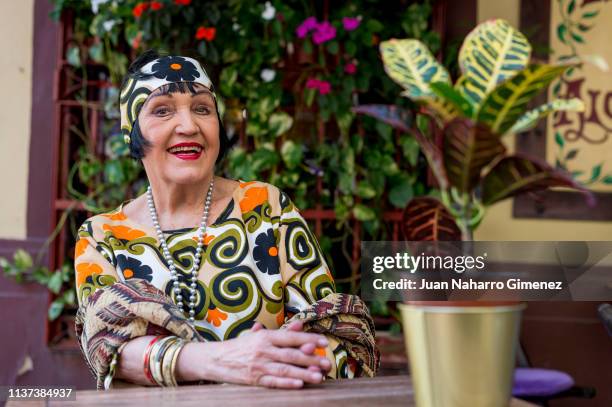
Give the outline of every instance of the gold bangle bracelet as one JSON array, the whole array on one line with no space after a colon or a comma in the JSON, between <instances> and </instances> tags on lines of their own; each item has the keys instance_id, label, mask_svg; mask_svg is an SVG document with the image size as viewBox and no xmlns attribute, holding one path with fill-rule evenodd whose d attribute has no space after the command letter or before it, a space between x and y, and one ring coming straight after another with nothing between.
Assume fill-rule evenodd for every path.
<instances>
[{"instance_id":1,"label":"gold bangle bracelet","mask_svg":"<svg viewBox=\"0 0 612 407\"><path fill-rule=\"evenodd\" d=\"M156 362L158 365L157 371L159 374L158 378L162 386L167 386L169 385L165 379L164 364L168 362L165 360L169 350L173 347L175 343L180 339L176 336L172 336L170 340L163 344L163 346L159 349Z\"/></svg>"},{"instance_id":2,"label":"gold bangle bracelet","mask_svg":"<svg viewBox=\"0 0 612 407\"><path fill-rule=\"evenodd\" d=\"M163 380L162 369L162 359L165 352L170 344L174 342L178 338L175 336L167 336L154 344L152 351L151 349L152 356L150 360L150 370L154 380L159 386L164 386Z\"/></svg>"},{"instance_id":3,"label":"gold bangle bracelet","mask_svg":"<svg viewBox=\"0 0 612 407\"><path fill-rule=\"evenodd\" d=\"M184 340L180 338L178 340L174 341L170 347L168 348L163 357L162 368L162 375L165 386L177 386L177 383L175 375L176 360L180 351L184 344Z\"/></svg>"},{"instance_id":4,"label":"gold bangle bracelet","mask_svg":"<svg viewBox=\"0 0 612 407\"><path fill-rule=\"evenodd\" d=\"M154 381L158 386L162 385L159 379L159 374L155 370L157 365L156 360L159 348L161 344L167 341L169 337L165 337L154 343L151 349L151 355L149 359L149 370Z\"/></svg>"},{"instance_id":5,"label":"gold bangle bracelet","mask_svg":"<svg viewBox=\"0 0 612 407\"><path fill-rule=\"evenodd\" d=\"M187 343L187 341L186 340L182 340L179 347L177 349L171 361L171 372L172 376L171 376L175 386L179 386L176 378L176 368L179 355Z\"/></svg>"},{"instance_id":6,"label":"gold bangle bracelet","mask_svg":"<svg viewBox=\"0 0 612 407\"><path fill-rule=\"evenodd\" d=\"M173 341L168 347L165 352L162 356L161 371L161 376L162 382L164 386L171 386L171 383L169 382L170 368L170 359L173 353L177 342Z\"/></svg>"},{"instance_id":7,"label":"gold bangle bracelet","mask_svg":"<svg viewBox=\"0 0 612 407\"><path fill-rule=\"evenodd\" d=\"M162 364L162 375L165 386L176 386L176 381L172 379L173 373L171 369L172 359L176 351L178 346L180 346L180 340L173 343L168 349L164 356Z\"/></svg>"}]
</instances>

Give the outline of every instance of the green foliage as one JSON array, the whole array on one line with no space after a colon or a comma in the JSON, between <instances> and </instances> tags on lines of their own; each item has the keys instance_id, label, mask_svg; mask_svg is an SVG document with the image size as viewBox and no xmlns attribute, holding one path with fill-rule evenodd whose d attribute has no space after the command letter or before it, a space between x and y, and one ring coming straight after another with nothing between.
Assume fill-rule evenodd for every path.
<instances>
[{"instance_id":1,"label":"green foliage","mask_svg":"<svg viewBox=\"0 0 612 407\"><path fill-rule=\"evenodd\" d=\"M532 64L517 73L511 78L494 89L491 93L487 95L477 115L477 122L487 124L495 134L505 134L521 117L526 112L529 102L555 79L570 67L566 65L559 66L540 64Z\"/></svg>"},{"instance_id":2,"label":"green foliage","mask_svg":"<svg viewBox=\"0 0 612 407\"><path fill-rule=\"evenodd\" d=\"M72 265L68 263L58 270L52 271L45 267L35 265L33 260L29 253L19 248L14 254L12 262L0 256L0 267L3 271L5 276L10 278L19 283L37 283L47 288L55 297L48 310L48 316L49 320L55 320L61 313L66 306L76 306L76 292L72 284L74 277Z\"/></svg>"},{"instance_id":3,"label":"green foliage","mask_svg":"<svg viewBox=\"0 0 612 407\"><path fill-rule=\"evenodd\" d=\"M404 164L396 164L395 141L390 128L380 133L381 127L366 121L357 123L351 109L356 94L368 95L375 88L376 97L392 102L400 101L379 63L377 45L380 38L408 35L418 38L436 51L440 46L439 35L429 30L430 2L414 3L401 15L389 12L395 5L382 6L365 1L332 7L327 20L336 28L336 37L319 46L313 42L311 33L301 40L296 34L297 27L312 14L320 21L320 10L298 1L271 1L275 11L272 19L263 18L264 5L257 1L194 2L184 7L172 1L161 1L162 9L145 8L139 15L135 14L140 1L98 2L96 8L88 1L54 0L53 17L58 19L63 11L70 10L77 16L75 23L75 39L66 56L67 61L85 76L88 62L100 63L108 71L108 98L105 104L105 155L101 157L83 134L85 145L80 149L71 180L70 194L94 212L112 209L125 199L125 192L129 190L132 196L141 193L144 187L142 167L132 160L116 128L118 106L115 100L118 86L127 69L129 56L148 48L158 48L175 54L196 49L217 86L220 99L228 106L224 117L242 121L242 110L246 110L246 144L233 150L220 170L231 177L247 180L259 179L270 182L289 192L302 207L314 207L314 195L306 192L314 188L315 177L323 177L325 194L322 204L334 208L339 217L338 227L349 218L358 195L366 207L370 205L398 207L412 195L415 181L400 174L418 165L419 145L403 140ZM328 133L324 145L309 141L314 134L299 134L305 127L298 124L296 112L315 112L328 128L336 128L340 134ZM325 93L304 86L311 77L330 83L330 93ZM341 18L362 16L359 26L353 30L345 30ZM380 171L375 187L363 189L371 171ZM216 29L214 38L196 38L199 28ZM384 194L385 182L393 187L392 193ZM353 64L356 70L354 74L345 69L346 64ZM309 131L315 131L318 123L312 122ZM358 124L364 131L358 135L355 130ZM296 56L300 57L300 66L296 65Z\"/></svg>"},{"instance_id":4,"label":"green foliage","mask_svg":"<svg viewBox=\"0 0 612 407\"><path fill-rule=\"evenodd\" d=\"M553 112L567 110L581 112L585 110L584 102L576 97L571 99L556 99L549 102L527 112L518 119L508 132L514 134L527 131L535 127L540 119Z\"/></svg>"}]
</instances>

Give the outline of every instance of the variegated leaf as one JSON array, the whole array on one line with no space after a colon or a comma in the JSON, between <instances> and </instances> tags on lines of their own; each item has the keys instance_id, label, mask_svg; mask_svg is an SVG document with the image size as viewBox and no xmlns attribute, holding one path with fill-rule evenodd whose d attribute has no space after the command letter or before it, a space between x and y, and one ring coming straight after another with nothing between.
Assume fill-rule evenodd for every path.
<instances>
[{"instance_id":1,"label":"variegated leaf","mask_svg":"<svg viewBox=\"0 0 612 407\"><path fill-rule=\"evenodd\" d=\"M453 217L439 200L429 197L418 197L412 199L405 208L403 215L403 223L402 227L405 240L412 241L460 241L462 234Z\"/></svg>"},{"instance_id":2,"label":"variegated leaf","mask_svg":"<svg viewBox=\"0 0 612 407\"><path fill-rule=\"evenodd\" d=\"M503 134L510 129L525 112L529 103L537 94L548 86L554 79L563 74L564 71L570 67L569 65L558 65L532 64L508 80L497 87L484 101L477 115L477 121L488 125L494 133Z\"/></svg>"},{"instance_id":3,"label":"variegated leaf","mask_svg":"<svg viewBox=\"0 0 612 407\"><path fill-rule=\"evenodd\" d=\"M454 104L449 101L438 96L424 96L417 100L409 96L407 92L405 91L400 93L400 95L404 96L417 101L423 105L426 110L430 112L443 123L447 123L448 122L459 115L459 111Z\"/></svg>"},{"instance_id":4,"label":"variegated leaf","mask_svg":"<svg viewBox=\"0 0 612 407\"><path fill-rule=\"evenodd\" d=\"M579 184L567 173L553 168L545 162L519 155L514 155L502 159L487 173L482 182L482 202L486 205L490 205L501 200L520 194L543 190L553 187L566 187L578 190L584 194L588 204L592 206L594 202L594 196L590 191Z\"/></svg>"},{"instance_id":5,"label":"variegated leaf","mask_svg":"<svg viewBox=\"0 0 612 407\"><path fill-rule=\"evenodd\" d=\"M497 157L505 153L505 148L498 136L493 134L486 126L464 119L455 119L444 128L443 152L444 164L450 184L460 192L470 192L479 183L482 169L488 165Z\"/></svg>"},{"instance_id":6,"label":"variegated leaf","mask_svg":"<svg viewBox=\"0 0 612 407\"><path fill-rule=\"evenodd\" d=\"M450 76L444 67L437 61L424 44L417 40L411 39L392 39L380 43L380 50L386 72L392 79L405 89L401 94L415 101L424 103L440 116L443 121L449 120L456 115L456 110L453 105L438 97L431 89L429 84L433 82L445 82L450 84Z\"/></svg>"},{"instance_id":7,"label":"variegated leaf","mask_svg":"<svg viewBox=\"0 0 612 407\"><path fill-rule=\"evenodd\" d=\"M500 19L491 19L480 24L466 36L459 53L459 66L465 79L461 81L458 89L461 94L472 103L475 112L479 107L487 96L495 87L526 67L529 61L531 52L531 46L523 34L513 28L507 21Z\"/></svg>"},{"instance_id":8,"label":"variegated leaf","mask_svg":"<svg viewBox=\"0 0 612 407\"><path fill-rule=\"evenodd\" d=\"M583 112L585 109L585 105L583 101L577 98L570 99L556 99L540 106L527 112L521 116L508 132L509 133L514 134L527 131L535 127L539 120L544 117L553 112L560 111L570 111Z\"/></svg>"},{"instance_id":9,"label":"variegated leaf","mask_svg":"<svg viewBox=\"0 0 612 407\"><path fill-rule=\"evenodd\" d=\"M453 87L457 92L465 100L470 104L470 111L471 113L469 117L473 119L477 111L478 106L476 106L475 101L466 95L467 83L468 79L465 75L461 75L456 81Z\"/></svg>"},{"instance_id":10,"label":"variegated leaf","mask_svg":"<svg viewBox=\"0 0 612 407\"><path fill-rule=\"evenodd\" d=\"M453 105L463 116L467 118L471 118L473 114L472 107L471 103L460 94L456 89L449 84L444 82L434 82L429 85L434 93L435 93L441 98L447 101Z\"/></svg>"}]
</instances>

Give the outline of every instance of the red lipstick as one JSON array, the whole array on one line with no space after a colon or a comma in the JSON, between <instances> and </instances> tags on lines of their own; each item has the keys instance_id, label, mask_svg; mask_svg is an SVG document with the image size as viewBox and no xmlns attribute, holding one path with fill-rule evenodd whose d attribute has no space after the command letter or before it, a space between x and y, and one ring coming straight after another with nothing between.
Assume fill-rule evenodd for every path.
<instances>
[{"instance_id":1,"label":"red lipstick","mask_svg":"<svg viewBox=\"0 0 612 407\"><path fill-rule=\"evenodd\" d=\"M173 155L180 159L185 160L197 160L201 155L203 150L203 146L201 144L193 142L177 143L166 150Z\"/></svg>"}]
</instances>

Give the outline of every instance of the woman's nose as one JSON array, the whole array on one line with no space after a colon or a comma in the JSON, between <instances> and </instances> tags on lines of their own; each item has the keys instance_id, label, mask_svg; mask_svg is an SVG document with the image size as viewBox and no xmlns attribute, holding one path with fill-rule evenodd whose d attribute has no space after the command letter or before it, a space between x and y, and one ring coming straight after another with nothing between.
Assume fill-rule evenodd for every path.
<instances>
[{"instance_id":1,"label":"woman's nose","mask_svg":"<svg viewBox=\"0 0 612 407\"><path fill-rule=\"evenodd\" d=\"M180 109L178 116L179 122L176 128L176 131L178 134L191 135L197 134L199 130L194 119L193 114L190 109Z\"/></svg>"}]
</instances>

